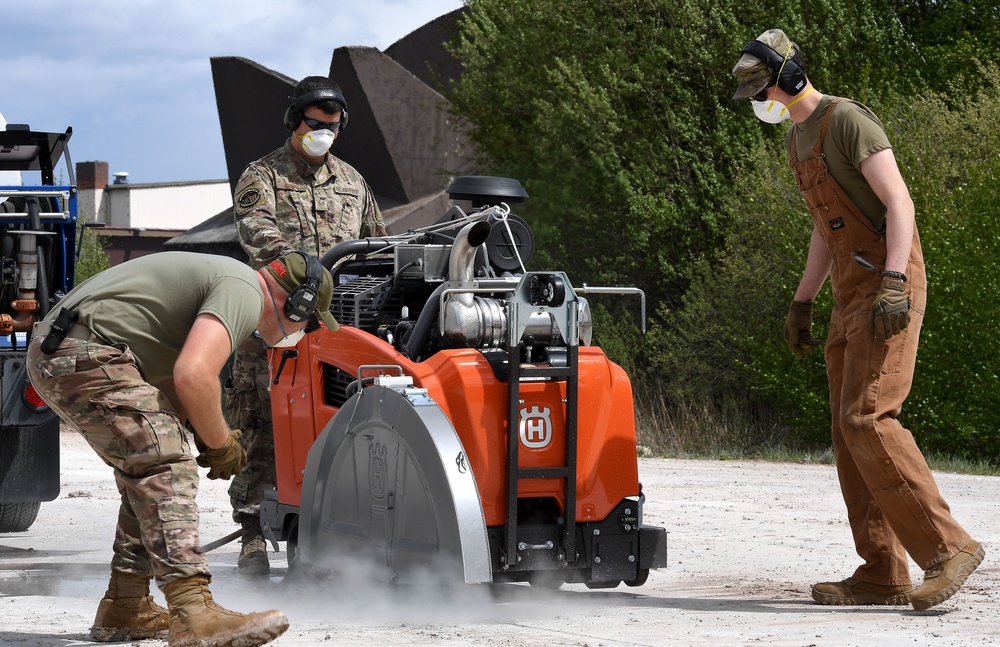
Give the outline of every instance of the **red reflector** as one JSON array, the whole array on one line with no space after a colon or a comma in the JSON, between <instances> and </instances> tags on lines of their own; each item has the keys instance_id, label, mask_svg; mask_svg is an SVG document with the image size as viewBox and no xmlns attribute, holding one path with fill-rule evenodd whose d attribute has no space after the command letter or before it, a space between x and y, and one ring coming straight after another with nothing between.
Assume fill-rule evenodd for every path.
<instances>
[{"instance_id":1,"label":"red reflector","mask_svg":"<svg viewBox=\"0 0 1000 647\"><path fill-rule=\"evenodd\" d=\"M47 408L47 405L34 388L32 384L28 383L27 388L26 386L24 397L27 404L36 410L41 410Z\"/></svg>"}]
</instances>

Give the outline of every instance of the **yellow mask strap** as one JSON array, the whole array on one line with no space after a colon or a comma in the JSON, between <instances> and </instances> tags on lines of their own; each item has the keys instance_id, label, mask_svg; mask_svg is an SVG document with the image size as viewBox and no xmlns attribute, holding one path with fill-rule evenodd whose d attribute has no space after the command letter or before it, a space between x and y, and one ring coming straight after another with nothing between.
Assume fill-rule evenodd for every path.
<instances>
[{"instance_id":1,"label":"yellow mask strap","mask_svg":"<svg viewBox=\"0 0 1000 647\"><path fill-rule=\"evenodd\" d=\"M789 41L789 45L783 58L783 60L776 78L780 79L780 77L786 62L788 59L791 51L792 45ZM771 105L768 106L768 112L772 109L773 105L776 95L776 89L772 98ZM777 80L774 85L777 89Z\"/></svg>"},{"instance_id":2,"label":"yellow mask strap","mask_svg":"<svg viewBox=\"0 0 1000 647\"><path fill-rule=\"evenodd\" d=\"M798 102L803 99L807 96L812 92L814 88L810 87L807 91L801 94L797 97L785 107L785 111L789 109Z\"/></svg>"}]
</instances>

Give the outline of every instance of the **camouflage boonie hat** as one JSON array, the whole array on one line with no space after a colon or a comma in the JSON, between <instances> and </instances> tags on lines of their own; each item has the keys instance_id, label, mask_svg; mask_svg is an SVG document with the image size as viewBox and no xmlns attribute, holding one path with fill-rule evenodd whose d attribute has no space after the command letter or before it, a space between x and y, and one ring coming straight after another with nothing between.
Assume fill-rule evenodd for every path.
<instances>
[{"instance_id":1,"label":"camouflage boonie hat","mask_svg":"<svg viewBox=\"0 0 1000 647\"><path fill-rule=\"evenodd\" d=\"M292 252L270 262L266 267L269 272L284 289L290 294L297 288L307 283L308 276L307 263L304 253ZM322 281L317 292L315 309L315 313L331 331L339 330L339 325L330 311L334 288L333 278L328 270L321 266L322 274Z\"/></svg>"},{"instance_id":2,"label":"camouflage boonie hat","mask_svg":"<svg viewBox=\"0 0 1000 647\"><path fill-rule=\"evenodd\" d=\"M733 96L733 100L752 97L768 86L770 82L775 76L765 63L751 54L743 53L731 72L741 82ZM790 40L781 29L771 29L764 32L754 40L761 42L777 52L779 56L790 58L799 51L798 45Z\"/></svg>"}]
</instances>

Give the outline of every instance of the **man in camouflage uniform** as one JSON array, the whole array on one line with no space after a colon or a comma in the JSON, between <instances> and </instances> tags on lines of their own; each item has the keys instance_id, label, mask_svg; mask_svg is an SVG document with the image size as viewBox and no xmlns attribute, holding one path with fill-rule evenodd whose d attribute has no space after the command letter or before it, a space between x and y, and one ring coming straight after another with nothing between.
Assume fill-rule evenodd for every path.
<instances>
[{"instance_id":1,"label":"man in camouflage uniform","mask_svg":"<svg viewBox=\"0 0 1000 647\"><path fill-rule=\"evenodd\" d=\"M233 348L256 332L269 345L291 344L308 322L284 307L290 293L306 281L308 259L300 253L282 257L258 272L231 258L183 252L166 252L137 258L99 274L71 291L35 328L27 353L28 375L35 389L65 424L77 430L112 469L121 497L109 588L101 602L90 634L95 640L119 642L166 636L171 646L222 647L263 645L287 630L288 620L279 610L242 615L216 606L208 589L210 574L198 539L197 466L209 467L208 477L228 479L238 472L244 459L239 430L228 428L221 409L219 375ZM319 315L336 327L329 310L334 281L324 269L316 300ZM157 605L149 595L149 582L153 575L164 592L170 612ZM192 439L200 452L196 460L190 448Z\"/></svg>"},{"instance_id":2,"label":"man in camouflage uniform","mask_svg":"<svg viewBox=\"0 0 1000 647\"><path fill-rule=\"evenodd\" d=\"M330 153L329 148L348 122L347 104L338 85L326 77L313 76L304 78L295 88L283 120L292 135L280 149L250 164L241 176L234 195L234 212L238 235L254 269L280 255L299 250L319 257L342 241L386 234L381 213L369 185L355 169ZM264 491L276 483L268 365L261 343L252 339L237 350L232 368L231 384L226 387L226 415L230 424L246 431L247 464L229 488L235 521L243 527L242 548L238 563L241 572L256 575L270 572L266 549L258 512Z\"/></svg>"}]
</instances>

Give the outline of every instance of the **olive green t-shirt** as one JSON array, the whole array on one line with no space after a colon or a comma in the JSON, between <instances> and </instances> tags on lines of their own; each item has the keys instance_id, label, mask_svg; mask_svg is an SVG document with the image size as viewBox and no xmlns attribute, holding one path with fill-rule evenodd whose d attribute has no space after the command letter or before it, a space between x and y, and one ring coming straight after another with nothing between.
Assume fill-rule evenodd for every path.
<instances>
[{"instance_id":1,"label":"olive green t-shirt","mask_svg":"<svg viewBox=\"0 0 1000 647\"><path fill-rule=\"evenodd\" d=\"M173 376L173 367L195 320L202 313L212 314L220 320L228 332L233 350L252 335L263 313L264 295L260 287L257 272L245 264L229 257L187 252L162 252L141 257L113 267L92 277L69 292L46 317L47 321L53 321L62 307L79 311L79 322L114 343L126 343L133 353L143 377L152 384Z\"/></svg>"},{"instance_id":2,"label":"olive green t-shirt","mask_svg":"<svg viewBox=\"0 0 1000 647\"><path fill-rule=\"evenodd\" d=\"M874 192L860 170L861 162L873 154L891 147L882 124L872 111L860 103L843 98L833 109L823 147L826 163L833 178L872 224L876 231L884 232L886 208ZM792 151L793 132L798 161L805 161L815 157L812 150L818 141L823 119L834 97L826 94L816 108L804 122L795 124L787 131L786 138L789 155Z\"/></svg>"}]
</instances>

